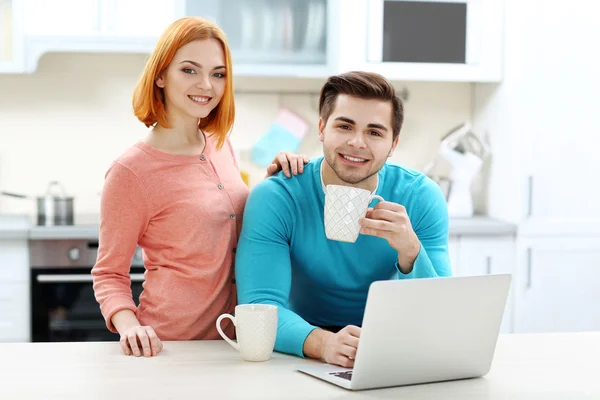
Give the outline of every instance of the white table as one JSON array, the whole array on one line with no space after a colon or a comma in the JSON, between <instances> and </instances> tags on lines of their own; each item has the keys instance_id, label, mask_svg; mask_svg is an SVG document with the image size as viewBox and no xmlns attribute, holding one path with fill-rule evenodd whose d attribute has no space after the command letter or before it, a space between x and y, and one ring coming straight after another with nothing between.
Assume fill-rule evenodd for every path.
<instances>
[{"instance_id":1,"label":"white table","mask_svg":"<svg viewBox=\"0 0 600 400\"><path fill-rule=\"evenodd\" d=\"M50 344L28 343L0 344L0 400L29 398L42 399L142 399L347 399L528 399L600 399L600 332L594 333L519 335L500 335L492 368L486 377L468 380L351 392L295 371L293 367L304 362L316 362L275 353L270 361L262 363L250 363L241 361L234 349L222 341L166 342L164 351L155 358L136 358L122 355L117 343L66 343Z\"/></svg>"}]
</instances>

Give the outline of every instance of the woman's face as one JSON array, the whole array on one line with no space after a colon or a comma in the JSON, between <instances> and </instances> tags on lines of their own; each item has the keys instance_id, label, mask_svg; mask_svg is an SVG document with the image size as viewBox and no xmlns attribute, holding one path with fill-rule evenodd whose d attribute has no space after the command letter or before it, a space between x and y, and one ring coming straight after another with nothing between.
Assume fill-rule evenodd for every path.
<instances>
[{"instance_id":1,"label":"woman's face","mask_svg":"<svg viewBox=\"0 0 600 400\"><path fill-rule=\"evenodd\" d=\"M165 107L170 119L174 116L178 117L200 119L207 117L212 110L218 105L224 93L226 82L225 56L221 43L215 39L205 39L191 42L181 47L176 53L172 61L167 68L156 80L156 85L164 89Z\"/></svg>"}]
</instances>

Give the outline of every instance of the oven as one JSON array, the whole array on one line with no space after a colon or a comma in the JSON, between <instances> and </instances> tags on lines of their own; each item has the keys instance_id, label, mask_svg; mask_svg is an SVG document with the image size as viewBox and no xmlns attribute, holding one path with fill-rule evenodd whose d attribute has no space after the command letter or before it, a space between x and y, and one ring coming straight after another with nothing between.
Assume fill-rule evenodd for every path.
<instances>
[{"instance_id":1,"label":"oven","mask_svg":"<svg viewBox=\"0 0 600 400\"><path fill-rule=\"evenodd\" d=\"M36 342L55 342L118 341L120 336L111 332L107 328L94 294L91 270L96 261L98 250L98 241L81 239L55 240L30 240L31 290L31 341ZM144 267L140 248L138 248L132 260L130 273L133 298L137 306L142 289Z\"/></svg>"}]
</instances>

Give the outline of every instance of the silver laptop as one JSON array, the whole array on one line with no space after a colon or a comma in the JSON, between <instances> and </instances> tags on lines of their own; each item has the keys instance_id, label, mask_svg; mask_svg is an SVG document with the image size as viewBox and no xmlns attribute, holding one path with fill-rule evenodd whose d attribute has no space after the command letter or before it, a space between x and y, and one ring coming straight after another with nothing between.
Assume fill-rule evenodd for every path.
<instances>
[{"instance_id":1,"label":"silver laptop","mask_svg":"<svg viewBox=\"0 0 600 400\"><path fill-rule=\"evenodd\" d=\"M297 367L299 371L350 390L359 390L480 377L489 373L503 316L512 276L508 274L495 274L478 276L433 278L402 280L378 281L370 285L357 353L353 369L347 369L328 364L313 364Z\"/></svg>"}]
</instances>

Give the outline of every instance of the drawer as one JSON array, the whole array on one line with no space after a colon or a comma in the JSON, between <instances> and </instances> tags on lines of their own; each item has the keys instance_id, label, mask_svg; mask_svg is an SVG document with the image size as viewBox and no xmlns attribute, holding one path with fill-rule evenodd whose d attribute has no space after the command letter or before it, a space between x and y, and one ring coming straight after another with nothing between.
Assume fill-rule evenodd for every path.
<instances>
[{"instance_id":1,"label":"drawer","mask_svg":"<svg viewBox=\"0 0 600 400\"><path fill-rule=\"evenodd\" d=\"M7 240L0 240L0 284L6 282L28 282L30 270L29 263L28 243L27 240L19 239L11 239Z\"/></svg>"}]
</instances>

